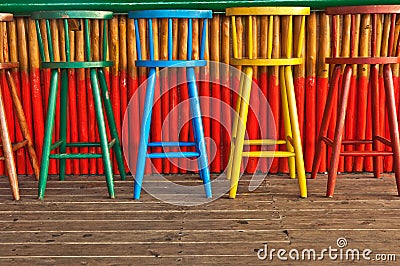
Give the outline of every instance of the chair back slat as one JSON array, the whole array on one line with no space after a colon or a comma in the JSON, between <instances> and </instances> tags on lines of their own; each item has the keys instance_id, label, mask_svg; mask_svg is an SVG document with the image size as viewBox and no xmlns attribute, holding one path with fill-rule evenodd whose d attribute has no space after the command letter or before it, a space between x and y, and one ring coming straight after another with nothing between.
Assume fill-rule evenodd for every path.
<instances>
[{"instance_id":1,"label":"chair back slat","mask_svg":"<svg viewBox=\"0 0 400 266\"><path fill-rule=\"evenodd\" d=\"M168 60L172 60L173 48L173 22L171 18L169 18L168 21Z\"/></svg>"},{"instance_id":2,"label":"chair back slat","mask_svg":"<svg viewBox=\"0 0 400 266\"><path fill-rule=\"evenodd\" d=\"M150 60L154 60L154 44L153 27L153 23L152 19L148 19L148 30L149 38L148 36L149 44L150 56Z\"/></svg>"},{"instance_id":3,"label":"chair back slat","mask_svg":"<svg viewBox=\"0 0 400 266\"><path fill-rule=\"evenodd\" d=\"M178 38L180 36L185 36L185 40L181 39L179 40L187 46L187 56L184 60L192 60L193 52L193 19L203 19L203 27L200 44L200 59L204 59L205 47L205 43L207 36L207 19L212 17L212 12L205 10L150 10L146 11L132 11L127 14L130 19L134 19L136 39L136 45L138 53L138 61L145 60L141 54L144 42L149 45L149 53L150 51L149 59L154 61L154 38L158 38L160 36L155 36L152 27L153 22L152 19L168 19L168 34L167 38L168 60L171 61L178 59L174 57L174 45L178 42L174 42L174 38ZM173 26L175 22L178 24L180 20L187 20L187 28L184 32ZM142 34L141 35L138 20L144 20L148 34L148 38Z\"/></svg>"},{"instance_id":4,"label":"chair back slat","mask_svg":"<svg viewBox=\"0 0 400 266\"><path fill-rule=\"evenodd\" d=\"M96 60L105 60L108 52L108 43L107 20L112 19L113 13L108 11L40 11L32 13L32 17L35 21L37 32L39 46L39 50L42 62L50 63L59 62L70 62L74 61L74 49L84 52L76 61L83 62L93 62L93 53L102 56L97 56ZM95 49L102 49L94 51L92 40L96 39L96 43L100 37L101 48L98 44ZM97 34L95 37L91 32L91 28L95 26ZM71 47L71 43L74 43L75 47ZM91 24L96 20L96 25Z\"/></svg>"},{"instance_id":5,"label":"chair back slat","mask_svg":"<svg viewBox=\"0 0 400 266\"><path fill-rule=\"evenodd\" d=\"M187 51L187 60L191 60L192 59L192 55L193 35L193 26L192 19L188 19L188 34Z\"/></svg>"},{"instance_id":6,"label":"chair back slat","mask_svg":"<svg viewBox=\"0 0 400 266\"><path fill-rule=\"evenodd\" d=\"M65 18L63 21L64 25L65 44L65 49L66 61L69 62L71 61L70 41L69 31L69 27L68 22Z\"/></svg>"},{"instance_id":7,"label":"chair back slat","mask_svg":"<svg viewBox=\"0 0 400 266\"><path fill-rule=\"evenodd\" d=\"M351 19L350 42L350 58L367 57L375 58L392 57L399 57L398 48L399 44L395 37L399 35L400 27L396 26L396 22L400 17L400 5L377 5L373 6L363 6L331 7L326 9L326 13L331 16L334 21L336 16L341 21L337 24L340 25L340 29L333 30L333 35L332 44L334 47L334 42L348 37L346 35L347 33L345 20L347 20L349 15ZM356 51L356 46L360 46L360 52ZM333 51L333 57L337 57L337 55ZM362 23L359 23L361 17ZM333 27L336 25L333 21ZM345 56L342 53L341 57ZM357 34L359 32L362 34Z\"/></svg>"},{"instance_id":8,"label":"chair back slat","mask_svg":"<svg viewBox=\"0 0 400 266\"><path fill-rule=\"evenodd\" d=\"M90 20L86 19L84 21L84 29L85 47L86 59L87 61L91 61L91 45L90 30L89 21Z\"/></svg>"},{"instance_id":9,"label":"chair back slat","mask_svg":"<svg viewBox=\"0 0 400 266\"><path fill-rule=\"evenodd\" d=\"M5 40L4 36L3 32L4 34L5 23L0 21L0 63L5 62L4 59L4 50Z\"/></svg>"},{"instance_id":10,"label":"chair back slat","mask_svg":"<svg viewBox=\"0 0 400 266\"><path fill-rule=\"evenodd\" d=\"M232 61L234 65L241 65L245 62L251 62L260 66L264 65L273 64L279 62L274 59L282 59L280 65L289 64L296 64L301 61L303 57L302 53L305 41L305 16L310 14L309 8L303 7L262 7L240 8L227 8L226 11L227 16L231 16L232 32L233 57ZM261 38L263 41L262 46L266 48L266 52L258 55L255 51ZM246 42L245 49L242 57L242 47L238 47L240 37ZM296 22L296 30L300 30L293 35L294 26ZM259 27L259 20L262 20L262 24L264 28ZM277 38L281 40L281 44L277 43ZM295 61L285 60L292 59L294 55ZM242 26L239 29L238 25Z\"/></svg>"},{"instance_id":11,"label":"chair back slat","mask_svg":"<svg viewBox=\"0 0 400 266\"><path fill-rule=\"evenodd\" d=\"M51 31L50 22L47 18L45 21L46 27L47 40L48 40L47 44L48 46L49 58L51 62L54 62L54 56L53 49L52 36Z\"/></svg>"}]
</instances>

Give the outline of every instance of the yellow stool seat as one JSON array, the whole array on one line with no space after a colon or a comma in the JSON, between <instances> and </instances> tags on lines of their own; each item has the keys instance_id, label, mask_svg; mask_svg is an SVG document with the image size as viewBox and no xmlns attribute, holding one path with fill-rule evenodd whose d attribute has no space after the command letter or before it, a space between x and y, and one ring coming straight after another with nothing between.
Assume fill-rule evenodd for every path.
<instances>
[{"instance_id":1,"label":"yellow stool seat","mask_svg":"<svg viewBox=\"0 0 400 266\"><path fill-rule=\"evenodd\" d=\"M235 198L239 181L242 157L279 157L288 158L290 177L295 178L297 173L301 197L307 197L306 177L302 149L293 80L292 66L303 64L304 60L301 53L303 49L305 32L305 16L310 14L310 8L306 7L240 7L226 9L226 15L232 18L232 34L233 56L230 60L231 65L242 67L242 73L236 106L236 112L240 115L235 117L233 124L231 149L227 172L227 176L231 181L229 198ZM258 140L245 140L246 125L252 86L253 68L258 66L268 66L279 67L279 74L285 135L285 140L262 139ZM267 56L263 58L255 58L253 49L254 45L253 40L257 41L253 27L257 26L256 16L268 17L268 27L266 39ZM237 17L241 17L245 23L247 54L239 57L238 35L243 33L237 28L236 21ZM286 151L243 151L244 145L278 145L286 143ZM301 17L301 23L295 50L296 54L292 57L293 43L293 16ZM276 17L282 18L287 28L286 33L281 30L277 33ZM276 37L282 34L282 47L276 47ZM280 49L279 56L273 53L274 49Z\"/></svg>"}]
</instances>

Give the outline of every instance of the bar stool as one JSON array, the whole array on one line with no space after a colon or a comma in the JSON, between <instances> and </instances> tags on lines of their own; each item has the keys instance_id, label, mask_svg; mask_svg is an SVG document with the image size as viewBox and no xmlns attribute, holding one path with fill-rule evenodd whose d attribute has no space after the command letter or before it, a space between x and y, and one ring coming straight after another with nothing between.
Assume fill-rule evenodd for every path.
<instances>
[{"instance_id":1,"label":"bar stool","mask_svg":"<svg viewBox=\"0 0 400 266\"><path fill-rule=\"evenodd\" d=\"M340 156L373 156L374 177L379 177L380 171L380 156L393 156L393 163L398 191L400 195L400 151L399 134L396 110L392 72L390 64L400 64L400 40L395 44L395 35L398 30L396 26L396 14L400 14L400 5L376 5L374 6L358 6L336 7L327 8L326 13L332 16L333 36L333 54L337 55L335 41L341 36L337 27L338 15L351 15L350 51L351 57L338 57L326 58L325 62L335 66L324 112L314 159L311 178L316 178L317 173L321 159L321 150L324 143L333 148L328 172L327 197L333 197ZM348 98L350 89L350 81L353 69L351 65L362 65L366 68L370 66L370 76L372 108L372 140L342 140L343 136ZM357 56L354 52L355 41L355 25L356 13L372 17L371 36L369 43L370 56L364 57ZM379 135L379 123L385 119L379 116L379 84L378 77L380 65L383 65L384 83L391 141ZM332 140L327 137L328 128L332 111L335 107L332 102L332 95L336 90L340 90L338 116L335 127L334 139ZM356 145L358 144L372 144L373 151L341 151L341 145ZM384 18L386 25L390 28L387 36L382 38L382 29L378 31L377 26L379 18ZM387 51L381 51L389 56L380 56L379 47L385 37L388 41ZM393 151L383 151L379 148L381 143L391 147ZM343 82L339 88L339 76L344 67Z\"/></svg>"},{"instance_id":2,"label":"bar stool","mask_svg":"<svg viewBox=\"0 0 400 266\"><path fill-rule=\"evenodd\" d=\"M227 176L231 181L230 198L235 198L236 196L241 167L242 157L287 157L289 165L290 175L293 179L297 173L300 190L300 196L304 198L307 197L306 179L298 119L294 89L292 70L292 66L298 65L302 64L303 60L301 53L304 42L305 22L305 16L310 14L310 9L307 7L242 7L238 8L226 8L226 15L232 17L233 57L230 61L230 65L241 66L244 73L241 78L238 99L236 105L236 112L240 115L235 117L233 124L230 158L228 165ZM245 140L246 125L250 98L251 86L253 74L253 66L279 66L280 72L280 82L282 102L282 109L284 121L284 127L286 138L283 140L262 139L258 140ZM268 45L267 58L253 58L253 42L257 41L253 36L253 19L259 16L269 16ZM274 16L278 16L283 19L287 19L287 32L281 31L287 34L287 41L283 46L281 51L282 57L278 58L272 58L273 42L273 30ZM247 34L247 58L239 58L238 54L236 20L237 15L245 18ZM243 152L243 145L276 145L279 144L286 144L287 151L255 151ZM293 28L292 24L293 16L301 16L301 29L297 44L297 53L296 57L292 58L293 40Z\"/></svg>"},{"instance_id":3,"label":"bar stool","mask_svg":"<svg viewBox=\"0 0 400 266\"><path fill-rule=\"evenodd\" d=\"M125 179L125 168L111 104L109 98L109 94L103 68L113 66L113 61L106 61L107 49L107 21L113 17L113 13L106 11L41 11L32 13L32 19L35 19L41 59L41 67L51 69L50 88L44 138L40 180L39 181L39 198L43 200L48 176L49 159L60 159L59 168L60 180L64 180L65 174L66 159L97 158L102 158L107 185L110 198L114 198L113 173L109 149L113 148L122 180ZM79 68L89 69L99 135L100 143L92 142L66 143L67 127L68 69L81 69ZM90 19L103 21L101 24L103 32L95 38L102 38L102 59L94 62L91 57L91 48ZM85 57L84 61L75 62L71 60L70 31L83 31ZM54 125L56 102L59 78L59 69L61 73L60 98L60 139L52 143L52 134ZM51 26L51 20L62 19L58 26L62 25L61 33L65 39L65 46L59 48L59 44L52 39L52 33L58 29ZM101 147L102 154L90 153L85 154L77 153L67 153L66 147ZM65 60L55 62L54 49L65 49ZM102 103L105 109L111 137L112 139L108 143ZM48 56L45 49L44 37L47 35ZM45 19L45 27L41 28L39 23L41 19ZM50 152L59 147L59 154Z\"/></svg>"},{"instance_id":4,"label":"bar stool","mask_svg":"<svg viewBox=\"0 0 400 266\"><path fill-rule=\"evenodd\" d=\"M1 84L0 82L0 131L2 143L3 155L0 159L5 161L6 169L12 191L13 197L16 201L20 199L17 175L13 152L26 146L27 148L28 154L36 179L39 180L39 165L38 161L26 120L23 108L20 101L16 85L10 70L19 67L19 62L4 62L0 62L0 75L3 76L5 71L5 73L12 100L17 118L23 138L23 140L17 143L12 144L10 138L7 123L2 91ZM0 22L9 22L13 20L13 14L5 13L0 13ZM0 25L1 32L0 41L0 51L1 57L3 57L4 47L3 25Z\"/></svg>"},{"instance_id":5,"label":"bar stool","mask_svg":"<svg viewBox=\"0 0 400 266\"><path fill-rule=\"evenodd\" d=\"M212 12L208 10L147 10L145 11L130 11L127 16L134 20L136 36L136 42L138 58L136 62L136 67L149 67L149 71L146 92L140 135L140 139L135 177L134 192L134 199L139 199L143 180L146 158L197 158L199 173L204 185L205 194L207 198L212 197L210 178L201 114L198 92L194 67L205 67L207 62L204 59L205 43L207 30L207 19L212 18ZM151 121L155 87L156 75L156 68L186 68L190 108L194 133L195 142L155 142L149 143L149 136ZM188 53L187 60L175 60L172 58L173 34L172 19L188 19L188 28L187 41ZM168 60L154 60L154 49L152 23L152 19L168 19ZM192 19L203 19L203 27L200 48L200 60L192 60ZM147 19L148 38L150 53L150 60L143 60L141 57L141 48L140 39L146 36L140 36L138 24L138 19ZM196 152L175 152L147 153L148 147L177 147L180 146L195 146Z\"/></svg>"}]
</instances>

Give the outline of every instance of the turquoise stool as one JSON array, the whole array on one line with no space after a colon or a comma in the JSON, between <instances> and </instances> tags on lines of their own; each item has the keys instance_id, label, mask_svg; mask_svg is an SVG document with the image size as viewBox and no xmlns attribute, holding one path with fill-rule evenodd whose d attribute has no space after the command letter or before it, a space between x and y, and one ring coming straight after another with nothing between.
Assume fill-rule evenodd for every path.
<instances>
[{"instance_id":1,"label":"turquoise stool","mask_svg":"<svg viewBox=\"0 0 400 266\"><path fill-rule=\"evenodd\" d=\"M197 158L200 177L203 181L206 197L211 199L212 195L209 170L204 135L202 120L194 67L202 67L206 66L207 62L204 58L205 42L206 38L207 20L212 17L212 12L208 10L147 10L145 11L132 11L127 14L129 18L134 19L138 59L136 62L136 67L146 67L150 69L148 77L141 129L134 187L134 199L139 199L143 180L146 158ZM155 142L149 143L149 134L150 130L156 78L156 68L186 68L189 98L195 142ZM172 31L172 18L183 19L188 19L188 55L187 60L173 60L172 57L173 36ZM168 60L154 60L154 49L152 25L152 19L168 19ZM200 48L200 60L192 60L192 19L203 19L203 27ZM150 53L150 60L142 60L141 55L140 35L138 24L138 19L146 19L148 24L148 38ZM175 152L147 153L148 147L179 147L182 146L195 146L196 152Z\"/></svg>"},{"instance_id":2,"label":"turquoise stool","mask_svg":"<svg viewBox=\"0 0 400 266\"><path fill-rule=\"evenodd\" d=\"M32 13L32 19L35 20L42 63L41 67L46 68L51 70L51 75L47 114L45 128L39 185L39 198L43 200L48 176L49 159L60 159L59 166L60 180L63 180L65 176L66 159L97 158L103 158L104 170L110 198L115 198L114 189L112 164L110 158L110 148L114 150L116 159L122 180L126 178L126 174L119 140L105 77L102 68L112 66L114 62L103 59L98 61L91 60L91 44L89 20L92 19L99 20L103 20L103 56L107 54L107 20L112 19L114 13L106 11L42 11ZM66 143L67 124L68 74L68 69L82 69L80 68L90 69L90 77L92 88L99 133L100 143L86 143L82 142L76 143ZM69 33L70 30L78 31L83 30L84 40L85 60L77 62L71 60L70 56ZM54 56L54 49L58 49L58 44L54 43L52 37L51 20L62 19L63 31L65 39L65 47L60 47L60 49L65 49L66 60L60 61L55 61ZM54 125L56 102L59 78L59 71L61 71L60 102L60 139L52 144L52 134ZM101 147L102 153L98 154L89 153L85 154L73 154L65 152L67 147ZM103 102L111 135L111 142L107 140L106 127L102 104ZM43 34L47 34L48 54L50 60L46 60L46 53L44 47ZM41 28L38 20L45 19L45 28ZM50 152L59 147L59 153L52 153Z\"/></svg>"}]
</instances>

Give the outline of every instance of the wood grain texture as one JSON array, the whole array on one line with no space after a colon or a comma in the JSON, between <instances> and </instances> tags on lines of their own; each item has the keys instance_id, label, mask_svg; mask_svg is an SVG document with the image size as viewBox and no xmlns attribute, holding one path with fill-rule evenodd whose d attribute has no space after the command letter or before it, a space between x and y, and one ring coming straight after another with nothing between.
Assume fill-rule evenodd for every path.
<instances>
[{"instance_id":1,"label":"wood grain texture","mask_svg":"<svg viewBox=\"0 0 400 266\"><path fill-rule=\"evenodd\" d=\"M243 176L239 190L241 196L234 200L227 199L227 195L214 201L194 207L186 207L164 203L143 192L141 201L132 201L131 196L131 177L126 181L115 180L117 200L108 199L104 192L104 182L102 177L68 177L61 183L54 177L49 178L46 201L36 201L36 182L26 177L21 177L21 187L22 201L14 202L3 191L7 190L7 180L0 179L0 205L2 229L0 233L0 264L73 264L84 263L102 265L113 263L118 265L137 264L196 264L200 263L223 264L228 260L234 260L236 264L263 265L271 261L258 261L257 252L266 242L269 248L291 248L320 250L329 246L336 247L337 238L347 238L349 248L372 249L374 253L399 254L400 250L398 246L400 226L396 222L399 218L399 201L393 181L392 175L384 175L382 179L376 179L369 175L343 175L337 185L335 199L324 198L326 175L321 175L309 183L309 198L301 199L297 197L296 181L280 176L270 175L257 190L249 193L246 188L252 176ZM177 182L188 185L194 182L201 182L188 175L172 176ZM286 265L300 265L287 261ZM160 182L150 183L156 187ZM331 262L326 256L324 262Z\"/></svg>"}]
</instances>

